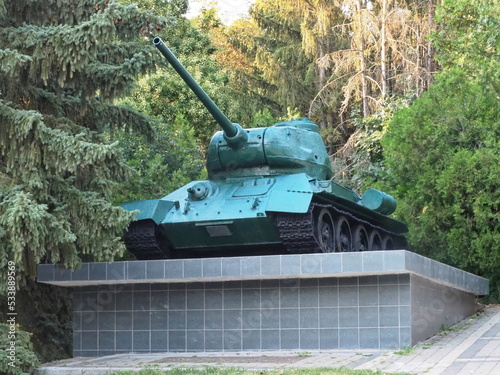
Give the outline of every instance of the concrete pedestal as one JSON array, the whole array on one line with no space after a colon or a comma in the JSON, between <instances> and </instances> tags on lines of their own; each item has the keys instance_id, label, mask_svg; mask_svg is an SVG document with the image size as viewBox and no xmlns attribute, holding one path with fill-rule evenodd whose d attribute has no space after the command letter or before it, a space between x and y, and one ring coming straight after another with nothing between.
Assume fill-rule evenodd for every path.
<instances>
[{"instance_id":1,"label":"concrete pedestal","mask_svg":"<svg viewBox=\"0 0 500 375\"><path fill-rule=\"evenodd\" d=\"M74 356L99 356L130 352L195 352L252 350L256 351L281 350L388 349L408 347L435 334L444 326L449 326L474 313L476 295L489 294L487 280L407 251L400 250L353 253L316 254L174 260L139 261L84 264L79 271L62 270L53 265L39 265L37 281L74 288L73 324L74 332Z\"/></svg>"}]
</instances>

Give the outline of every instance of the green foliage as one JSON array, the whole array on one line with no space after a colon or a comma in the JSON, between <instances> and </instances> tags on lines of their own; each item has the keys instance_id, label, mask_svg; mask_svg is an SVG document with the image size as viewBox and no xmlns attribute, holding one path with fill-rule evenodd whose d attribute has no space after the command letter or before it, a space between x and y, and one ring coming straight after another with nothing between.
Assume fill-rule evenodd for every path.
<instances>
[{"instance_id":1,"label":"green foliage","mask_svg":"<svg viewBox=\"0 0 500 375\"><path fill-rule=\"evenodd\" d=\"M399 214L410 226L409 241L413 249L423 254L486 277L490 278L493 299L500 284L500 152L500 108L497 103L500 93L499 76L500 72L499 7L488 1L445 0L437 12L437 20L443 23L443 31L433 35L433 41L438 49L438 59L444 69L426 94L407 109L398 112L391 123L389 131L383 139L387 164L391 170L392 185L399 199Z\"/></svg>"},{"instance_id":2,"label":"green foliage","mask_svg":"<svg viewBox=\"0 0 500 375\"><path fill-rule=\"evenodd\" d=\"M265 108L265 109L257 111L254 115L253 120L251 126L254 127L266 127L274 125L277 121L275 117L274 117L269 109Z\"/></svg>"},{"instance_id":3,"label":"green foliage","mask_svg":"<svg viewBox=\"0 0 500 375\"><path fill-rule=\"evenodd\" d=\"M33 346L31 342L31 334L22 330L19 325L13 326L4 323L0 323L0 371L2 374L11 375L25 374L41 364L33 350Z\"/></svg>"},{"instance_id":4,"label":"green foliage","mask_svg":"<svg viewBox=\"0 0 500 375\"><path fill-rule=\"evenodd\" d=\"M193 180L200 179L200 173L203 168L202 153L198 146L193 127L180 114L172 124L154 124L156 134L153 141L147 142L141 137L122 132L112 134L113 138L119 140L128 164L136 173L124 183L117 185L115 192L116 199L119 203L128 201L157 198L162 197Z\"/></svg>"},{"instance_id":5,"label":"green foliage","mask_svg":"<svg viewBox=\"0 0 500 375\"><path fill-rule=\"evenodd\" d=\"M0 281L5 279L6 261L13 260L16 264L18 286L22 286L26 278L35 278L37 265L42 262L52 262L74 268L84 259L110 261L125 250L120 239L131 217L129 213L111 204L112 185L126 178L130 171L122 161L117 143L106 142L102 134L105 130L126 129L148 135L152 133L148 119L130 109L113 105L112 100L124 95L131 89L138 74L151 70L154 59L151 46L145 46L141 38L163 24L163 19L146 12L139 11L135 5L124 6L114 1L50 1L2 1L0 8L5 16L0 18L0 178Z\"/></svg>"},{"instance_id":6,"label":"green foliage","mask_svg":"<svg viewBox=\"0 0 500 375\"><path fill-rule=\"evenodd\" d=\"M4 50L0 49L0 72L12 74L23 65L32 59L28 56L20 54L17 50L4 49Z\"/></svg>"},{"instance_id":7,"label":"green foliage","mask_svg":"<svg viewBox=\"0 0 500 375\"><path fill-rule=\"evenodd\" d=\"M498 214L500 207L500 109L498 105L499 91L488 72L477 72L475 79L458 70L451 70L437 77L436 82L425 95L410 107L397 113L384 140L387 164L390 168L399 197L401 217L409 224L410 230L409 238L412 248L421 253L472 272L492 278L494 283L500 281L500 218Z\"/></svg>"},{"instance_id":8,"label":"green foliage","mask_svg":"<svg viewBox=\"0 0 500 375\"><path fill-rule=\"evenodd\" d=\"M388 177L388 173L385 163L381 141L388 131L389 125L395 113L400 109L408 107L410 100L405 98L387 100L383 108L368 117L362 118L359 114L353 115L355 128L356 129L345 146L333 155L333 166L335 173L334 179L338 182L360 192L367 189L367 188L381 186Z\"/></svg>"},{"instance_id":9,"label":"green foliage","mask_svg":"<svg viewBox=\"0 0 500 375\"><path fill-rule=\"evenodd\" d=\"M440 52L437 58L440 64L446 69L457 68L475 78L478 73L485 73L499 84L500 72L498 68L498 61L500 57L500 8L495 1L483 0L445 0L439 8L436 17L436 22L443 23L443 28L432 35L432 42Z\"/></svg>"},{"instance_id":10,"label":"green foliage","mask_svg":"<svg viewBox=\"0 0 500 375\"><path fill-rule=\"evenodd\" d=\"M320 126L325 143L331 146L334 151L349 142L353 133L357 131L355 116L367 116L381 110L392 95L397 97L419 94L432 82L432 75L436 69L433 56L434 50L429 44L427 38L429 31L435 24L432 19L436 1L409 2L405 1L317 1L295 0L256 0L250 10L250 20L240 20L224 30L227 41L222 47L228 56L237 56L241 59L228 58L224 59L227 66L236 67L231 78L242 86L242 91L250 92L272 108L275 116L289 107L296 107ZM358 112L362 107L363 115Z\"/></svg>"},{"instance_id":11,"label":"green foliage","mask_svg":"<svg viewBox=\"0 0 500 375\"><path fill-rule=\"evenodd\" d=\"M186 13L188 9L188 0L167 0L169 1L161 0L118 0L122 4L136 5L140 9L145 10L149 10L167 17L178 17Z\"/></svg>"},{"instance_id":12,"label":"green foliage","mask_svg":"<svg viewBox=\"0 0 500 375\"><path fill-rule=\"evenodd\" d=\"M473 324L471 323L466 323L460 322L452 326L442 325L441 324L439 335L444 336L445 336L452 332L459 332L464 330L468 328Z\"/></svg>"},{"instance_id":13,"label":"green foliage","mask_svg":"<svg viewBox=\"0 0 500 375\"><path fill-rule=\"evenodd\" d=\"M214 6L214 3L208 5L208 7L205 5L201 8L200 13L194 20L195 25L198 29L206 32L210 32L214 28L220 27L222 25L222 21L219 16L217 7Z\"/></svg>"},{"instance_id":14,"label":"green foliage","mask_svg":"<svg viewBox=\"0 0 500 375\"><path fill-rule=\"evenodd\" d=\"M229 42L228 49L235 49L246 56L245 64L248 69L235 70L233 79L240 83L248 92L273 108L280 108L276 112L283 113L289 108L296 108L303 113L308 113L310 101L315 92L315 81L316 76L314 64L315 56L309 55L303 50L301 27L309 23L301 21L301 14L292 15L280 10L279 4L275 1L257 1L249 11L253 21L233 24L224 31Z\"/></svg>"},{"instance_id":15,"label":"green foliage","mask_svg":"<svg viewBox=\"0 0 500 375\"><path fill-rule=\"evenodd\" d=\"M49 362L63 358L71 357L72 349L72 291L68 288L63 288L29 281L16 296L16 322L25 330L32 334L31 339L33 348L41 362ZM9 311L7 298L0 296L0 318L2 322L6 322L9 317L5 313Z\"/></svg>"},{"instance_id":16,"label":"green foliage","mask_svg":"<svg viewBox=\"0 0 500 375\"><path fill-rule=\"evenodd\" d=\"M489 295L482 298L484 299L481 301L485 304L494 303L500 303L500 283L495 283L494 285L490 285Z\"/></svg>"}]
</instances>

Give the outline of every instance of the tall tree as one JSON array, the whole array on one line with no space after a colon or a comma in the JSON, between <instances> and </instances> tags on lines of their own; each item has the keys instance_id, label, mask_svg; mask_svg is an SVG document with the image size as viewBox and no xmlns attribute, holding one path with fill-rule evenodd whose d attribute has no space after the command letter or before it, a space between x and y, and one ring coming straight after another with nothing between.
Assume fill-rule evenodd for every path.
<instances>
[{"instance_id":1,"label":"tall tree","mask_svg":"<svg viewBox=\"0 0 500 375\"><path fill-rule=\"evenodd\" d=\"M343 27L344 32L350 34L350 48L329 52L322 60L325 65L333 65L335 74L346 74L349 78L342 89L345 95L341 112L351 107L353 101L361 100L364 118L381 108L385 99L391 95L421 94L425 87L421 82L427 81L432 72L427 70L426 63L433 60L432 54L428 51L426 41L430 31L428 19L423 9L433 9L433 1L421 2L413 2L379 0L373 1L347 0L336 3L342 10L347 19Z\"/></svg>"},{"instance_id":2,"label":"tall tree","mask_svg":"<svg viewBox=\"0 0 500 375\"><path fill-rule=\"evenodd\" d=\"M392 185L401 202L400 214L410 227L409 241L413 249L421 253L484 276L491 278L492 294L500 299L500 167L500 107L497 102L500 95L500 33L500 8L493 2L485 0L445 0L438 9L436 21L442 24L442 30L434 34L432 40L436 47L438 60L443 69L427 93L407 109L397 113L384 139L386 161L391 170Z\"/></svg>"},{"instance_id":3,"label":"tall tree","mask_svg":"<svg viewBox=\"0 0 500 375\"><path fill-rule=\"evenodd\" d=\"M302 47L301 26L298 18L289 18L280 6L279 1L257 1L251 9L252 21L247 21L241 25L236 24L228 32L228 36L232 39L235 46L241 48L249 57L254 71L248 82L256 92L260 93L264 98L275 102L278 106L280 112L285 112L287 108L298 108L301 113L306 113L309 103L309 99L315 90L314 83L314 64L312 59Z\"/></svg>"},{"instance_id":4,"label":"tall tree","mask_svg":"<svg viewBox=\"0 0 500 375\"><path fill-rule=\"evenodd\" d=\"M113 1L50 1L22 1L2 0L0 6L0 277L4 281L7 261L12 259L16 264L18 277L34 277L39 262L55 262L67 267L76 267L82 259L111 260L124 249L120 238L130 219L130 214L110 203L112 184L127 177L127 172L116 143L106 143L102 135L105 130L126 128L151 135L149 120L130 109L113 105L113 100L128 92L138 74L146 71L153 65L150 49L137 42L139 36L147 36L164 22L158 17L139 11L135 5L123 6Z\"/></svg>"},{"instance_id":5,"label":"tall tree","mask_svg":"<svg viewBox=\"0 0 500 375\"><path fill-rule=\"evenodd\" d=\"M424 1L348 0L325 1L285 0L257 0L250 11L252 20L230 26L227 32L229 44L246 55L253 72L244 72L238 77L251 78L242 82L273 99L283 109L290 106L295 107L319 123L323 135L333 151L356 141L348 138L357 130L353 121L360 113L363 118L385 107L384 102L395 96L420 95L426 88L432 73L427 68L434 60L427 44L431 24L428 19L429 10L433 9L435 0Z\"/></svg>"}]
</instances>

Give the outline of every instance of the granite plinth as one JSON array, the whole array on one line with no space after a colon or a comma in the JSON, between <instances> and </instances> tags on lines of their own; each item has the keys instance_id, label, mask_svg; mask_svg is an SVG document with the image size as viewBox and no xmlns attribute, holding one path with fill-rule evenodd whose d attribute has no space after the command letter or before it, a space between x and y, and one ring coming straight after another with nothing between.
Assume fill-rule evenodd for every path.
<instances>
[{"instance_id":1,"label":"granite plinth","mask_svg":"<svg viewBox=\"0 0 500 375\"><path fill-rule=\"evenodd\" d=\"M73 324L75 356L99 356L130 352L198 352L256 350L391 349L411 346L439 331L442 326L449 326L474 313L476 296L488 294L488 280L404 250L355 253L285 255L227 258L186 259L84 264L79 271L60 270L56 265L43 265L39 267L38 281L74 288Z\"/></svg>"}]
</instances>

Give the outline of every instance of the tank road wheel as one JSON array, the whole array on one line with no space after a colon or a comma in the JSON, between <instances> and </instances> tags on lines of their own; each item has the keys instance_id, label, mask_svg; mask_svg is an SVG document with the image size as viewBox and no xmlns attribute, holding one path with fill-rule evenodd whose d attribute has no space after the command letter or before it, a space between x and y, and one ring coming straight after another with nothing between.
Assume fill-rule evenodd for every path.
<instances>
[{"instance_id":1,"label":"tank road wheel","mask_svg":"<svg viewBox=\"0 0 500 375\"><path fill-rule=\"evenodd\" d=\"M367 232L363 224L358 224L355 229L354 233L353 234L353 251L367 251L369 248L369 240Z\"/></svg>"},{"instance_id":2,"label":"tank road wheel","mask_svg":"<svg viewBox=\"0 0 500 375\"><path fill-rule=\"evenodd\" d=\"M382 249L385 250L394 250L394 243L392 237L388 235L386 235L382 240Z\"/></svg>"},{"instance_id":3,"label":"tank road wheel","mask_svg":"<svg viewBox=\"0 0 500 375\"><path fill-rule=\"evenodd\" d=\"M322 252L327 253L331 253L335 251L335 236L332 216L327 208L322 208L317 217L316 223L317 237L318 243L320 248Z\"/></svg>"},{"instance_id":4,"label":"tank road wheel","mask_svg":"<svg viewBox=\"0 0 500 375\"><path fill-rule=\"evenodd\" d=\"M381 236L377 230L372 230L370 234L369 241L369 250L371 251L382 250L383 248Z\"/></svg>"},{"instance_id":5,"label":"tank road wheel","mask_svg":"<svg viewBox=\"0 0 500 375\"><path fill-rule=\"evenodd\" d=\"M339 252L348 252L352 250L351 230L347 219L343 216L339 216L335 221L334 225L335 229L335 236L336 250Z\"/></svg>"}]
</instances>

